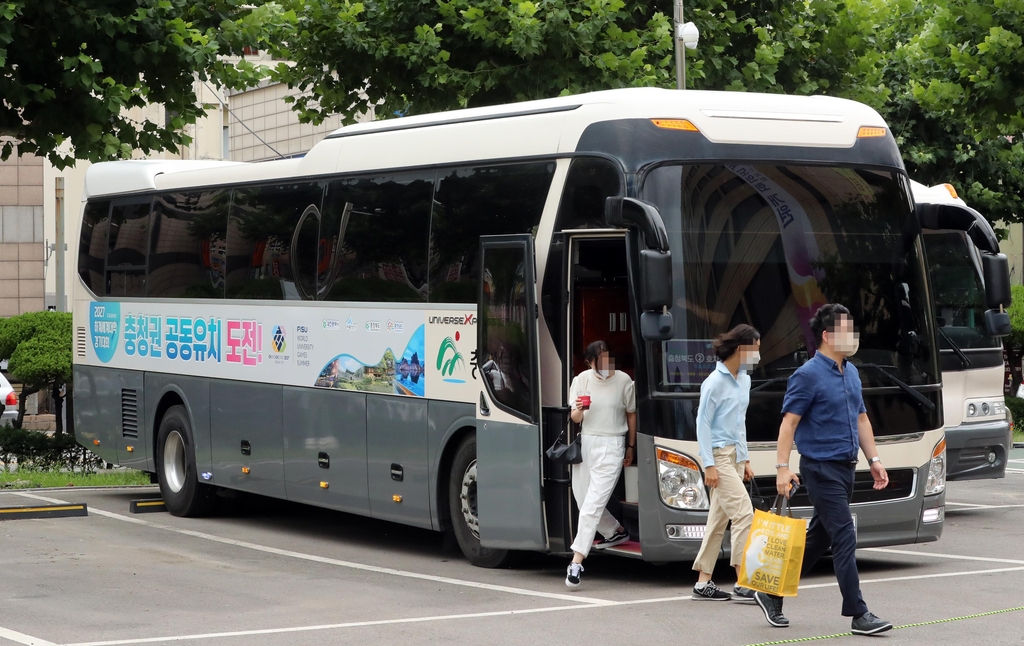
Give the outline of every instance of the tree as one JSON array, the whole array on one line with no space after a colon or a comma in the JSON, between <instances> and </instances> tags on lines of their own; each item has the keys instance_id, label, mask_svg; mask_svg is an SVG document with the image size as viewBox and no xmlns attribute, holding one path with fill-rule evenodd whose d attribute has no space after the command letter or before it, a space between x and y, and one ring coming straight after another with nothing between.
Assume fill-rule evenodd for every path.
<instances>
[{"instance_id":1,"label":"tree","mask_svg":"<svg viewBox=\"0 0 1024 646\"><path fill-rule=\"evenodd\" d=\"M198 3L187 0L141 0L124 4L102 0L79 0L69 3L56 0L8 0L0 5L0 137L15 138L21 153L45 154L58 169L72 164L75 158L98 161L130 157L134 149L149 152L174 149L191 141L181 128L204 114L206 107L197 101L196 80L237 89L260 82L265 70L246 61L235 64L223 57L242 54L245 47L268 49L286 34L294 17L275 3L264 0L212 0ZM128 110L162 103L169 118L163 123L131 119ZM6 141L0 157L5 160L12 154L15 142ZM60 150L66 141L72 145L70 155Z\"/></svg>"},{"instance_id":2,"label":"tree","mask_svg":"<svg viewBox=\"0 0 1024 646\"><path fill-rule=\"evenodd\" d=\"M19 415L14 424L15 428L21 428L25 413L26 399L30 395L48 388L56 400L57 436L63 434L62 395L61 390L70 385L72 377L72 317L70 313L45 312L34 312L0 320L0 360L7 359L10 374L24 386L19 402Z\"/></svg>"}]
</instances>

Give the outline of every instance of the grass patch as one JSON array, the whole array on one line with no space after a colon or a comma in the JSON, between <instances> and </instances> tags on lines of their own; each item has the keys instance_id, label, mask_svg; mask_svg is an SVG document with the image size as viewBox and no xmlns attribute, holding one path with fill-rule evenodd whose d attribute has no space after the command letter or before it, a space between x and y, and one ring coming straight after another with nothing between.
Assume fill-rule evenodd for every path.
<instances>
[{"instance_id":1,"label":"grass patch","mask_svg":"<svg viewBox=\"0 0 1024 646\"><path fill-rule=\"evenodd\" d=\"M1024 430L1021 430L1015 425L1013 436L1013 443L1024 443Z\"/></svg>"},{"instance_id":2,"label":"grass patch","mask_svg":"<svg viewBox=\"0 0 1024 646\"><path fill-rule=\"evenodd\" d=\"M133 470L102 472L85 474L56 471L43 471L17 470L12 472L0 471L0 488L10 489L41 488L54 488L72 486L90 487L109 486L150 485L149 473Z\"/></svg>"}]
</instances>

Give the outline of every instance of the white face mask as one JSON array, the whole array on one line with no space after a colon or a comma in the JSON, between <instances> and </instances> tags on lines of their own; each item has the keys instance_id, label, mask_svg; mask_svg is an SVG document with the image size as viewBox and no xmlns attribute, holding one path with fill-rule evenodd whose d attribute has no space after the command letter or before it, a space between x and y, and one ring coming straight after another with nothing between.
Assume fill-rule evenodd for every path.
<instances>
[{"instance_id":1,"label":"white face mask","mask_svg":"<svg viewBox=\"0 0 1024 646\"><path fill-rule=\"evenodd\" d=\"M740 368L746 371L749 371L759 364L761 358L759 351L755 351L746 354L741 360Z\"/></svg>"}]
</instances>

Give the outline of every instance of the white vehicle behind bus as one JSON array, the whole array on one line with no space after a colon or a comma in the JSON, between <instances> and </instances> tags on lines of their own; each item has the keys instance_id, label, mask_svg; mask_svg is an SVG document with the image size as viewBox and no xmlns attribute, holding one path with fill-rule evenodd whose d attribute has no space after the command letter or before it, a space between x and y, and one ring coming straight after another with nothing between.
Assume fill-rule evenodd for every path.
<instances>
[{"instance_id":1,"label":"white vehicle behind bus","mask_svg":"<svg viewBox=\"0 0 1024 646\"><path fill-rule=\"evenodd\" d=\"M932 286L939 335L946 440L947 480L1003 478L1012 441L1003 395L1004 369L1001 339L1009 330L992 328L984 314L995 304L986 302L985 258L999 254L998 238L986 219L970 209L949 184L928 187L912 181L915 204L945 205L962 209L963 217L973 219L974 225L969 232L948 229L926 230L923 236ZM1009 282L1009 275L1002 275L1000 281Z\"/></svg>"}]
</instances>

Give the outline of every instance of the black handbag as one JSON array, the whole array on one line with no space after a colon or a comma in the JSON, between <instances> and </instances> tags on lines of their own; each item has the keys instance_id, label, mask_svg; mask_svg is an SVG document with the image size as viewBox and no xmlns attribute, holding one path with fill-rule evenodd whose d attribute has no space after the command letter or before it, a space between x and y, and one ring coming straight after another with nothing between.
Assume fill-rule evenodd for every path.
<instances>
[{"instance_id":1,"label":"black handbag","mask_svg":"<svg viewBox=\"0 0 1024 646\"><path fill-rule=\"evenodd\" d=\"M567 444L564 440L566 433L564 429L549 449L547 449L545 453L548 458L554 462L568 465L579 464L582 462L582 456L579 436Z\"/></svg>"},{"instance_id":2,"label":"black handbag","mask_svg":"<svg viewBox=\"0 0 1024 646\"><path fill-rule=\"evenodd\" d=\"M748 492L754 509L760 510L766 512L770 511L772 507L772 498L769 496L763 496L759 490L755 477L750 479Z\"/></svg>"}]
</instances>

